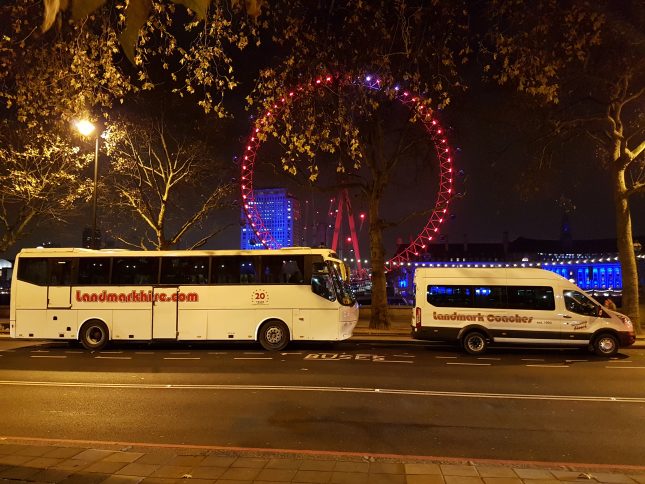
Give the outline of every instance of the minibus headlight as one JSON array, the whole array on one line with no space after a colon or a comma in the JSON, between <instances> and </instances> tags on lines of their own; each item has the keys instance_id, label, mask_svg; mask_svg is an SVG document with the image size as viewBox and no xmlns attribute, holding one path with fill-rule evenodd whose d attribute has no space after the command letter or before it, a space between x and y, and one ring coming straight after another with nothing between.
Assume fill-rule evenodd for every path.
<instances>
[{"instance_id":1,"label":"minibus headlight","mask_svg":"<svg viewBox=\"0 0 645 484\"><path fill-rule=\"evenodd\" d=\"M622 314L618 313L617 314L617 315L626 326L627 326L628 330L632 330L633 328L633 326L631 320L626 316Z\"/></svg>"}]
</instances>

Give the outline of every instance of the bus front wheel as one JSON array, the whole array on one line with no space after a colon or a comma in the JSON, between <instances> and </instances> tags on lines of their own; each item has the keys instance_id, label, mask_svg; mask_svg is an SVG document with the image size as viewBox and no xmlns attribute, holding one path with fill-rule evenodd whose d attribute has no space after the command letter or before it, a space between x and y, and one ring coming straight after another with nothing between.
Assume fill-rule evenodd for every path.
<instances>
[{"instance_id":1,"label":"bus front wheel","mask_svg":"<svg viewBox=\"0 0 645 484\"><path fill-rule=\"evenodd\" d=\"M80 342L85 349L92 350L100 350L107 344L109 336L107 325L100 321L89 321L83 325L80 334Z\"/></svg>"},{"instance_id":2,"label":"bus front wheel","mask_svg":"<svg viewBox=\"0 0 645 484\"><path fill-rule=\"evenodd\" d=\"M263 324L259 332L259 342L264 349L270 351L280 351L286 347L290 340L288 327L281 321L273 320L274 321L269 321Z\"/></svg>"}]
</instances>

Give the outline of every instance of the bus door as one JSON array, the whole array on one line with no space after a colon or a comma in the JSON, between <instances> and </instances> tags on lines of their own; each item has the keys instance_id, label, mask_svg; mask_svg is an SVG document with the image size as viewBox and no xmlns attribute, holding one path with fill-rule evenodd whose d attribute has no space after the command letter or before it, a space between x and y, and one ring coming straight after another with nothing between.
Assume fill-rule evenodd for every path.
<instances>
[{"instance_id":1,"label":"bus door","mask_svg":"<svg viewBox=\"0 0 645 484\"><path fill-rule=\"evenodd\" d=\"M153 287L152 330L152 335L153 339L177 339L178 329L178 297L179 287Z\"/></svg>"},{"instance_id":2,"label":"bus door","mask_svg":"<svg viewBox=\"0 0 645 484\"><path fill-rule=\"evenodd\" d=\"M50 259L49 264L47 303L47 309L67 309L71 308L71 290L72 268L72 259Z\"/></svg>"}]
</instances>

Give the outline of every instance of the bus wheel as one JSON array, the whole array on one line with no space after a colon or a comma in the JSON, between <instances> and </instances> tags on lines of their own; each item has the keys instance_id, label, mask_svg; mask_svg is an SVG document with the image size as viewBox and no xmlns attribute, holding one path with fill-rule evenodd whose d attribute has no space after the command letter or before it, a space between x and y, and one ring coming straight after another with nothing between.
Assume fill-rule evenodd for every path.
<instances>
[{"instance_id":1,"label":"bus wheel","mask_svg":"<svg viewBox=\"0 0 645 484\"><path fill-rule=\"evenodd\" d=\"M262 325L259 332L259 342L264 349L270 351L280 351L286 347L290 340L288 327L281 321L271 320Z\"/></svg>"},{"instance_id":2,"label":"bus wheel","mask_svg":"<svg viewBox=\"0 0 645 484\"><path fill-rule=\"evenodd\" d=\"M594 351L597 356L606 357L612 356L616 354L618 350L618 343L617 338L612 334L608 333L604 333L597 336L594 341L593 346Z\"/></svg>"},{"instance_id":3,"label":"bus wheel","mask_svg":"<svg viewBox=\"0 0 645 484\"><path fill-rule=\"evenodd\" d=\"M103 322L96 320L86 322L83 326L80 333L80 342L85 349L92 350L100 350L107 344L109 335L107 326Z\"/></svg>"},{"instance_id":4,"label":"bus wheel","mask_svg":"<svg viewBox=\"0 0 645 484\"><path fill-rule=\"evenodd\" d=\"M477 331L471 331L465 335L462 341L462 344L465 351L470 354L475 355L483 354L487 348L487 343L485 335Z\"/></svg>"}]
</instances>

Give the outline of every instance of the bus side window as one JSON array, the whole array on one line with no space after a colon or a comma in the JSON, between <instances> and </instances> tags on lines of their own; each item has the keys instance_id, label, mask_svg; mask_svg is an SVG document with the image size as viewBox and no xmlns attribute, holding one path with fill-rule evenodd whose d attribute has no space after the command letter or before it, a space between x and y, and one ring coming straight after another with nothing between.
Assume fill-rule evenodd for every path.
<instances>
[{"instance_id":1,"label":"bus side window","mask_svg":"<svg viewBox=\"0 0 645 484\"><path fill-rule=\"evenodd\" d=\"M32 284L43 286L47 285L47 277L48 273L47 268L48 266L47 259L41 258L29 258L21 257L18 262L18 280Z\"/></svg>"},{"instance_id":2,"label":"bus side window","mask_svg":"<svg viewBox=\"0 0 645 484\"><path fill-rule=\"evenodd\" d=\"M129 285L151 285L157 283L158 275L159 259L156 257L122 257L118 258L114 258L112 274L112 284Z\"/></svg>"},{"instance_id":3,"label":"bus side window","mask_svg":"<svg viewBox=\"0 0 645 484\"><path fill-rule=\"evenodd\" d=\"M281 268L281 282L289 284L300 284L304 282L302 267L304 263L304 261L302 257L295 258L293 257L284 261Z\"/></svg>"},{"instance_id":4,"label":"bus side window","mask_svg":"<svg viewBox=\"0 0 645 484\"><path fill-rule=\"evenodd\" d=\"M110 258L103 257L101 258L86 258L80 257L78 264L78 285L102 285L109 284L110 268Z\"/></svg>"},{"instance_id":5,"label":"bus side window","mask_svg":"<svg viewBox=\"0 0 645 484\"><path fill-rule=\"evenodd\" d=\"M161 269L160 284L206 284L208 280L208 257L166 257L161 259Z\"/></svg>"},{"instance_id":6,"label":"bus side window","mask_svg":"<svg viewBox=\"0 0 645 484\"><path fill-rule=\"evenodd\" d=\"M51 259L50 262L49 275L48 282L50 286L66 286L71 285L72 265L72 259Z\"/></svg>"}]
</instances>

